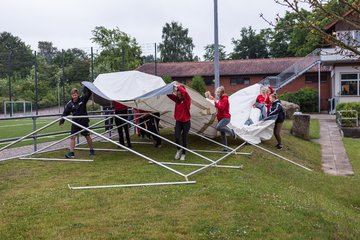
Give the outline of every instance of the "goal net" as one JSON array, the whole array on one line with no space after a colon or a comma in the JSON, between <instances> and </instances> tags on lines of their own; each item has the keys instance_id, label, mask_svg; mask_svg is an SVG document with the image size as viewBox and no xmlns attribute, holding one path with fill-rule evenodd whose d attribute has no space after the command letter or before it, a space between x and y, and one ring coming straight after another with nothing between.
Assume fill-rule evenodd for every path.
<instances>
[{"instance_id":1,"label":"goal net","mask_svg":"<svg viewBox=\"0 0 360 240\"><path fill-rule=\"evenodd\" d=\"M28 101L4 101L4 115L7 116L11 116L15 115L17 116L28 115L32 115L32 102Z\"/></svg>"}]
</instances>

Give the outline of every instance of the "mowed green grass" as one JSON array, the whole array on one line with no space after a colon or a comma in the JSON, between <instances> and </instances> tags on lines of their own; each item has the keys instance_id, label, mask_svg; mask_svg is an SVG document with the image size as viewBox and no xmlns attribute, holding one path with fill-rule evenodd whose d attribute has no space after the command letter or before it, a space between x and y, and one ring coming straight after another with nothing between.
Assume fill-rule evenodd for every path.
<instances>
[{"instance_id":1,"label":"mowed green grass","mask_svg":"<svg viewBox=\"0 0 360 240\"><path fill-rule=\"evenodd\" d=\"M0 120L0 140L3 139L20 138L31 133L35 131L34 129L34 124L32 119L18 119L14 120ZM62 133L58 135L38 137L37 139L37 143L41 143L46 142L58 140L68 136L70 132L70 128L71 124L66 121L63 126L59 126L58 122L57 122L42 130L36 134L44 134L58 132L67 131L67 133ZM57 119L49 118L39 118L36 122L36 127L35 129L39 129L52 122ZM27 145L31 145L34 143L33 138L27 138L16 144L11 147L17 147ZM8 142L0 143L0 148L10 143L12 141ZM90 125L98 121L96 120L91 120Z\"/></svg>"},{"instance_id":2,"label":"mowed green grass","mask_svg":"<svg viewBox=\"0 0 360 240\"><path fill-rule=\"evenodd\" d=\"M97 152L92 163L44 162L13 160L0 163L0 239L360 239L360 195L359 160L360 152L357 140L348 139L344 141L354 168L355 177L338 177L326 175L321 171L321 157L319 144L299 139L290 135L288 130L283 129L284 148L281 152L274 149L274 138L260 145L314 170L310 172L247 144L241 152L252 152L251 156L233 155L223 161L223 165L244 165L243 170L216 168L207 169L190 177L197 184L123 188L118 188L83 190L69 190L67 185L76 186L125 184L176 181L184 181L184 178L153 164L129 152ZM150 145L134 144L134 149L152 158L162 161L173 161L176 148L165 142L160 150ZM189 142L192 149L211 149L216 150L220 148L198 137L191 136ZM186 162L203 163L198 157L188 154ZM197 168L173 166L177 170L188 173ZM65 151L60 151L40 156L53 157L62 157ZM77 158L89 158L86 151L76 151ZM163 129L162 134L169 139L173 138L171 131ZM107 143L96 143L97 147L116 148ZM229 140L232 147L242 144L240 140ZM222 154L205 154L212 159L218 159Z\"/></svg>"}]
</instances>

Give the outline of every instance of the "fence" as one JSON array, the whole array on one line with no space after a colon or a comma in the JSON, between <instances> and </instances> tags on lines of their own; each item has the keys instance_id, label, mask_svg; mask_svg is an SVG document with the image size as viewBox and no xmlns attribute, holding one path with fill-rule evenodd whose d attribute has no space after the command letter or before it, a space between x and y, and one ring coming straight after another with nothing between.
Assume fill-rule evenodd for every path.
<instances>
[{"instance_id":1,"label":"fence","mask_svg":"<svg viewBox=\"0 0 360 240\"><path fill-rule=\"evenodd\" d=\"M337 111L337 122L339 127L357 127L359 126L358 119L358 112L355 110L339 110L341 111Z\"/></svg>"},{"instance_id":2,"label":"fence","mask_svg":"<svg viewBox=\"0 0 360 240\"><path fill-rule=\"evenodd\" d=\"M71 87L80 87L82 81L94 81L98 74L106 72L132 70L138 67L140 64L157 62L157 50L156 44L139 44L141 51L141 56L132 56L130 50L127 52L126 48L115 47L107 50L91 47L73 48L65 50L59 50L55 47L51 45L44 47L39 51L30 52L29 49L24 49L18 48L7 51L0 51L0 113L4 112L4 101L29 101L33 103L33 109L38 115L38 109L53 106L63 106L70 98L69 94ZM111 60L105 59L105 53L109 55L109 51L113 51ZM156 76L156 64L155 64L154 72ZM132 62L134 57L139 58ZM9 115L12 116L11 110Z\"/></svg>"}]
</instances>

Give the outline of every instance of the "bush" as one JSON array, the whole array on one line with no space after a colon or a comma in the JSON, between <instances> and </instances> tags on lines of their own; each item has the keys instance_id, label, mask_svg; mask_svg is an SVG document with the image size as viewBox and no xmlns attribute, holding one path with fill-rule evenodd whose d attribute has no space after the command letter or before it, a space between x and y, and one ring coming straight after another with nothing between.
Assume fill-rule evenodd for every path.
<instances>
[{"instance_id":1,"label":"bush","mask_svg":"<svg viewBox=\"0 0 360 240\"><path fill-rule=\"evenodd\" d=\"M360 106L360 102L349 102L345 103L340 103L336 105L336 110L337 112L343 110L356 110L358 113L358 118L359 120ZM357 121L349 119L342 120L341 125L341 126L346 127L354 127ZM343 118L355 118L356 116L355 112L343 112L342 115ZM339 115L337 114L336 116L338 120Z\"/></svg>"},{"instance_id":2,"label":"bush","mask_svg":"<svg viewBox=\"0 0 360 240\"><path fill-rule=\"evenodd\" d=\"M286 101L294 103L299 105L302 112L317 112L318 110L318 93L316 90L309 88L303 88L298 91L293 93L284 92L284 93L280 95L280 99Z\"/></svg>"},{"instance_id":3,"label":"bush","mask_svg":"<svg viewBox=\"0 0 360 240\"><path fill-rule=\"evenodd\" d=\"M198 92L202 95L203 95L206 90L206 88L203 77L199 76L194 76L190 84L189 83L189 87L190 87Z\"/></svg>"},{"instance_id":4,"label":"bush","mask_svg":"<svg viewBox=\"0 0 360 240\"><path fill-rule=\"evenodd\" d=\"M171 76L167 75L165 76L162 77L162 78L166 84L168 84L172 82L173 81Z\"/></svg>"}]
</instances>

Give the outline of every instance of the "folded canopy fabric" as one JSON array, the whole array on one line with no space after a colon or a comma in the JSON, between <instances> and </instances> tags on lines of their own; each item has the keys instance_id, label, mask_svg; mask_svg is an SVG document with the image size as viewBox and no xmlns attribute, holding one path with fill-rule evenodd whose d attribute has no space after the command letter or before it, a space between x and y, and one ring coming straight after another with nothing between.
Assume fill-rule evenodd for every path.
<instances>
[{"instance_id":1,"label":"folded canopy fabric","mask_svg":"<svg viewBox=\"0 0 360 240\"><path fill-rule=\"evenodd\" d=\"M238 136L239 136L246 141L256 144L260 143L262 139L263 140L267 140L271 138L273 134L274 120L260 121L257 119L253 119L254 124L248 126L244 123L251 117L251 113L254 109L253 105L255 104L256 99L260 92L262 85L258 84L255 84L240 90L233 94L229 98L231 118L231 125L230 127L234 129Z\"/></svg>"},{"instance_id":2,"label":"folded canopy fabric","mask_svg":"<svg viewBox=\"0 0 360 240\"><path fill-rule=\"evenodd\" d=\"M165 85L164 81L159 77L135 71L101 74L95 79L94 83L86 82L82 83L93 92L95 102L104 106L109 106L112 101L117 101L127 106L151 112L159 112L162 114L161 118L166 122L174 123L173 113L175 103L166 96L172 93L175 82ZM244 125L245 121L249 118L250 112L257 96L260 92L261 85L256 84L241 90L231 95L229 99L230 103L231 123L229 127L234 129L238 136L245 140L256 144L261 142L261 139L269 139L272 135L273 121L260 122L249 126ZM191 130L209 137L216 137L218 133L215 128L217 123L216 116L216 109L213 104L196 91L185 85L186 90L189 94L191 98Z\"/></svg>"},{"instance_id":3,"label":"folded canopy fabric","mask_svg":"<svg viewBox=\"0 0 360 240\"><path fill-rule=\"evenodd\" d=\"M94 102L104 106L109 106L112 101L117 101L127 106L151 112L159 112L162 114L161 118L166 122L174 123L173 112L176 104L166 96L173 93L173 86L176 82L165 85L164 81L159 77L135 71L129 71L123 72L107 74L101 74L95 79L94 83L88 82L82 82L83 85L90 89L93 93ZM216 126L216 108L200 94L186 85L185 87L191 98L191 130L209 137L215 137L217 132L214 126Z\"/></svg>"}]
</instances>

